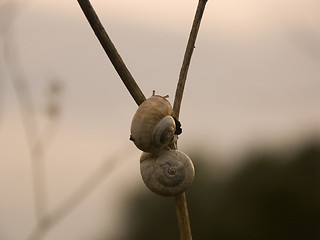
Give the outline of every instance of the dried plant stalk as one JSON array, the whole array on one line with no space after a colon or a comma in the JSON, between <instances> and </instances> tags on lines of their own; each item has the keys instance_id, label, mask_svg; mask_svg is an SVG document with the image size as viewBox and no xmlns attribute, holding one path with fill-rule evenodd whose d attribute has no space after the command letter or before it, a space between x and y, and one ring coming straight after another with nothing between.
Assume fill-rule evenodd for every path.
<instances>
[{"instance_id":1,"label":"dried plant stalk","mask_svg":"<svg viewBox=\"0 0 320 240\"><path fill-rule=\"evenodd\" d=\"M105 30L93 8L89 0L77 0L88 21L106 53L126 87L137 104L139 105L146 99L144 95L137 84L129 71L111 40Z\"/></svg>"},{"instance_id":2,"label":"dried plant stalk","mask_svg":"<svg viewBox=\"0 0 320 240\"><path fill-rule=\"evenodd\" d=\"M182 100L185 84L191 59L195 45L196 40L199 29L203 14L207 1L208 0L199 0L199 1L191 30L184 57L182 66L180 71L178 84L177 85L174 102L173 108L174 116L175 118L179 119L180 108Z\"/></svg>"},{"instance_id":3,"label":"dried plant stalk","mask_svg":"<svg viewBox=\"0 0 320 240\"><path fill-rule=\"evenodd\" d=\"M201 21L206 4L208 0L199 0L191 31L187 45L184 57L183 62L179 76L179 80L177 86L176 91L173 108L173 113L175 118L179 119L179 115L185 84L190 63L194 48L195 48L195 44ZM180 240L191 240L192 236L187 205L187 202L185 192L179 194L175 197L176 213L179 227L180 235ZM173 145L177 148L177 143Z\"/></svg>"},{"instance_id":4,"label":"dried plant stalk","mask_svg":"<svg viewBox=\"0 0 320 240\"><path fill-rule=\"evenodd\" d=\"M100 42L120 77L136 102L139 106L145 99L145 97L131 75L103 27L89 0L78 0L79 3L86 17ZM200 24L207 0L199 0L197 9L188 41L182 66L179 77L173 108L174 115L178 120L183 93L188 71ZM178 221L180 236L180 240L191 240L192 238L185 193L181 193L175 197L176 207L176 212Z\"/></svg>"}]
</instances>

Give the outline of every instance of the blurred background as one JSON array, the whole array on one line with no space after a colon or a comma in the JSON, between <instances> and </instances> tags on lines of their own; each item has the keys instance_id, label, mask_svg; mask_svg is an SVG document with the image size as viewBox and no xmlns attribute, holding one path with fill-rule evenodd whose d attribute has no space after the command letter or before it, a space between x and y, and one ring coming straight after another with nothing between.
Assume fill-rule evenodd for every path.
<instances>
[{"instance_id":1,"label":"blurred background","mask_svg":"<svg viewBox=\"0 0 320 240\"><path fill-rule=\"evenodd\" d=\"M153 194L143 184L139 170L140 151L129 141L130 124L137 107L110 63L76 1L32 0L0 0L0 240L33 239L98 239L178 239L178 233L173 198L164 198ZM320 235L317 225L320 221L320 67L320 2L316 0L242 0L216 1L208 0L192 60L184 94L180 116L183 132L179 139L179 148L190 156L196 167L195 182L186 193L194 239L318 239ZM134 0L111 1L91 0L93 5L106 29L133 76L146 96L150 96L154 90L161 95L169 95L172 104L185 48L197 4L196 0L156 0L152 1Z\"/></svg>"}]
</instances>

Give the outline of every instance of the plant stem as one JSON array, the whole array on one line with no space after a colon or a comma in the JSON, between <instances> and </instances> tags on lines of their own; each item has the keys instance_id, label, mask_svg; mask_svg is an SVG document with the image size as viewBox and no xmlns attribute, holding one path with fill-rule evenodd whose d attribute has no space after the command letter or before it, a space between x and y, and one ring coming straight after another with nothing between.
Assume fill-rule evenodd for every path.
<instances>
[{"instance_id":1,"label":"plant stem","mask_svg":"<svg viewBox=\"0 0 320 240\"><path fill-rule=\"evenodd\" d=\"M208 0L199 0L191 31L189 37L182 65L179 76L179 80L177 86L176 91L173 108L173 113L175 118L179 119L180 110L183 94L184 89L188 71L196 40L201 21L206 4ZM176 212L181 240L192 240L192 236L187 205L186 194L184 192L175 196L175 200ZM178 146L174 143L175 147Z\"/></svg>"},{"instance_id":2,"label":"plant stem","mask_svg":"<svg viewBox=\"0 0 320 240\"><path fill-rule=\"evenodd\" d=\"M44 157L45 153L43 144L39 137L39 131L35 116L35 108L28 82L22 69L22 68L15 40L11 31L8 29L10 31L5 31L3 38L3 51L4 61L7 67L10 79L11 79L17 98L21 116L28 146L31 160L32 183L34 199L34 207L36 220L38 223L47 210L47 201L45 167ZM13 5L11 11L11 17L15 17L15 15L19 9L19 5ZM12 22L13 18L7 23L10 27Z\"/></svg>"},{"instance_id":3,"label":"plant stem","mask_svg":"<svg viewBox=\"0 0 320 240\"><path fill-rule=\"evenodd\" d=\"M185 192L184 192L175 196L175 200L176 212L179 229L180 235L180 239L183 240L192 240L192 236L189 218L188 210L187 206L187 202Z\"/></svg>"},{"instance_id":4,"label":"plant stem","mask_svg":"<svg viewBox=\"0 0 320 240\"><path fill-rule=\"evenodd\" d=\"M123 159L127 159L127 155L131 152L129 151L123 151L123 146L121 151L118 150L113 154L109 156L103 161L101 165L94 170L87 178L83 183L78 186L67 198L50 213L48 213L42 217L28 237L27 240L35 240L42 239L48 232L52 228L56 225L71 212L87 197L93 192L104 179L109 176L112 172L119 164L124 162ZM120 158L123 161L119 161Z\"/></svg>"},{"instance_id":5,"label":"plant stem","mask_svg":"<svg viewBox=\"0 0 320 240\"><path fill-rule=\"evenodd\" d=\"M177 85L174 103L173 108L174 115L176 119L179 119L180 108L182 100L183 94L184 89L190 63L194 48L195 48L195 44L198 32L203 14L207 1L208 0L199 0L199 2L197 8L189 38L186 49L182 65L179 76L179 80Z\"/></svg>"},{"instance_id":6,"label":"plant stem","mask_svg":"<svg viewBox=\"0 0 320 240\"><path fill-rule=\"evenodd\" d=\"M144 95L130 73L114 45L105 30L98 17L89 0L78 0L79 4L94 32L101 44L120 77L131 95L137 104L139 105L146 99Z\"/></svg>"}]
</instances>

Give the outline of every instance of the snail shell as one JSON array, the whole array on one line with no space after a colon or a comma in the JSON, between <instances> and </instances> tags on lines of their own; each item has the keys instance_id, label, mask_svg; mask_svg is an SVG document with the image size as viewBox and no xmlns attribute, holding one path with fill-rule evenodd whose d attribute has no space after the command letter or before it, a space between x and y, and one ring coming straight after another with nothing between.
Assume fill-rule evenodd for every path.
<instances>
[{"instance_id":1,"label":"snail shell","mask_svg":"<svg viewBox=\"0 0 320 240\"><path fill-rule=\"evenodd\" d=\"M152 153L142 153L140 160L140 169L143 180L147 187L152 191L163 196L174 196L179 193L183 192L192 184L194 177L194 167L192 162L188 156L184 153L178 150L167 150L156 154Z\"/></svg>"},{"instance_id":2,"label":"snail shell","mask_svg":"<svg viewBox=\"0 0 320 240\"><path fill-rule=\"evenodd\" d=\"M153 95L142 103L137 110L132 120L131 127L131 134L130 138L139 149L145 152L154 152L158 151L162 149L170 143L173 139L175 134L180 134L181 132L180 123L172 117L173 113L172 107L170 103L165 99L167 98L157 95Z\"/></svg>"}]
</instances>

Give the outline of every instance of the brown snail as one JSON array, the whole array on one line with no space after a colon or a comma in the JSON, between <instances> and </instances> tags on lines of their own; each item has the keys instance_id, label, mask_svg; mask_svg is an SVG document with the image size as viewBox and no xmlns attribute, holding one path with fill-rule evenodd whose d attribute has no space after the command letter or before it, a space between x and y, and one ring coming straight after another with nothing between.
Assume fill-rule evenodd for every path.
<instances>
[{"instance_id":1,"label":"brown snail","mask_svg":"<svg viewBox=\"0 0 320 240\"><path fill-rule=\"evenodd\" d=\"M140 171L144 182L147 187L152 191L163 196L174 196L180 193L185 191L192 183L194 178L194 167L192 162L188 156L184 153L178 150L166 150L156 153L142 153L140 160Z\"/></svg>"},{"instance_id":2,"label":"brown snail","mask_svg":"<svg viewBox=\"0 0 320 240\"><path fill-rule=\"evenodd\" d=\"M149 189L154 192L163 196L174 196L186 190L193 181L194 177L194 167L192 162L186 154L180 151L170 149L171 144L176 140L175 135L179 135L182 131L180 122L173 117L173 110L171 104L166 100L167 96L164 97L157 95L153 92L152 96L144 101L138 108L132 120L131 127L131 133L130 138L139 149L143 151L140 160L140 171L144 182Z\"/></svg>"},{"instance_id":3,"label":"brown snail","mask_svg":"<svg viewBox=\"0 0 320 240\"><path fill-rule=\"evenodd\" d=\"M146 99L139 107L136 112L132 120L131 127L131 133L130 138L139 149L145 152L156 152L162 149L168 145L174 139L174 135L179 135L182 131L180 122L173 117L173 110L171 104L166 100L167 96L163 97L158 95L153 94L150 98Z\"/></svg>"}]
</instances>

